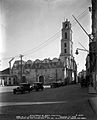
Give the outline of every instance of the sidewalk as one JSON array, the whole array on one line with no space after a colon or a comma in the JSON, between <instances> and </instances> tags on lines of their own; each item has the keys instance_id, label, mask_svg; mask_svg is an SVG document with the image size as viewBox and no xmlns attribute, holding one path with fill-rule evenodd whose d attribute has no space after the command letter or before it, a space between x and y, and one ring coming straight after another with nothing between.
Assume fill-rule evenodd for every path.
<instances>
[{"instance_id":1,"label":"sidewalk","mask_svg":"<svg viewBox=\"0 0 97 120\"><path fill-rule=\"evenodd\" d=\"M94 94L95 96L96 97L89 98L89 102L93 109L96 114L97 114L97 92L93 87L89 87L88 92L90 94Z\"/></svg>"},{"instance_id":2,"label":"sidewalk","mask_svg":"<svg viewBox=\"0 0 97 120\"><path fill-rule=\"evenodd\" d=\"M0 86L0 93L8 92L12 92L14 88L17 88L19 86ZM51 85L44 85L44 89L45 87L46 89L51 87L49 86Z\"/></svg>"},{"instance_id":3,"label":"sidewalk","mask_svg":"<svg viewBox=\"0 0 97 120\"><path fill-rule=\"evenodd\" d=\"M0 93L8 92L12 92L14 88L19 87L17 86L0 86Z\"/></svg>"}]
</instances>

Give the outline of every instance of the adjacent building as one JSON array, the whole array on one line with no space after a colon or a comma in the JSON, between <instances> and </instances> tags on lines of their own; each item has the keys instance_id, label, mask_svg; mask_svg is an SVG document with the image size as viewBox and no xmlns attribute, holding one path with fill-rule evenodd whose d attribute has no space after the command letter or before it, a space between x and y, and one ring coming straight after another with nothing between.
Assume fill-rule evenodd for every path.
<instances>
[{"instance_id":1,"label":"adjacent building","mask_svg":"<svg viewBox=\"0 0 97 120\"><path fill-rule=\"evenodd\" d=\"M89 55L87 56L86 63L86 72L88 77L89 75L89 79L90 78L92 83L93 83L94 88L96 89L97 85L97 1L95 0L91 0L92 6L92 13L91 11L92 15L91 18L92 16L92 33L93 37L91 42L89 44Z\"/></svg>"},{"instance_id":2,"label":"adjacent building","mask_svg":"<svg viewBox=\"0 0 97 120\"><path fill-rule=\"evenodd\" d=\"M10 68L8 68L0 72L0 86L6 86L17 85L18 84L17 81L17 76L16 76L12 74L10 74Z\"/></svg>"}]
</instances>

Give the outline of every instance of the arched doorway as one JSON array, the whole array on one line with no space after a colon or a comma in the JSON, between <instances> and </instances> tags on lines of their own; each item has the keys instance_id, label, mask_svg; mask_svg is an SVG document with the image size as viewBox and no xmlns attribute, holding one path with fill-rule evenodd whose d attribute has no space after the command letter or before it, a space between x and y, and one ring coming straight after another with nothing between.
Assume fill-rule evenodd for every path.
<instances>
[{"instance_id":1,"label":"arched doorway","mask_svg":"<svg viewBox=\"0 0 97 120\"><path fill-rule=\"evenodd\" d=\"M22 76L22 82L26 83L24 82L26 82L26 77L24 76Z\"/></svg>"},{"instance_id":2,"label":"arched doorway","mask_svg":"<svg viewBox=\"0 0 97 120\"><path fill-rule=\"evenodd\" d=\"M44 82L44 76L42 75L40 76L39 77L39 82L45 83Z\"/></svg>"}]
</instances>

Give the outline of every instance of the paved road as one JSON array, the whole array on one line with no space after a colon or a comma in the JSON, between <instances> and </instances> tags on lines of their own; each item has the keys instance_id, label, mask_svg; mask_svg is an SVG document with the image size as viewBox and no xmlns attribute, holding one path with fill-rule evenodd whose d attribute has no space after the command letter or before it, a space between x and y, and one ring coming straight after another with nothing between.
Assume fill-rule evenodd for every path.
<instances>
[{"instance_id":1,"label":"paved road","mask_svg":"<svg viewBox=\"0 0 97 120\"><path fill-rule=\"evenodd\" d=\"M93 97L93 95L88 94L87 88L82 88L78 85L68 85L70 86L59 87L61 88L46 89L43 91L27 93L23 94L19 94L15 95L11 92L5 92L0 94L0 104L1 118L5 120L26 119L27 119L27 116L30 119L34 119L36 118L40 120L42 118L46 119L48 116L48 119L54 118L53 119L65 120L67 116L69 118L78 118L79 116L79 120L81 118L89 120L96 120L97 118L97 117L94 112L93 112L91 107L89 104L88 99L91 97ZM38 116L35 116L36 115Z\"/></svg>"}]
</instances>

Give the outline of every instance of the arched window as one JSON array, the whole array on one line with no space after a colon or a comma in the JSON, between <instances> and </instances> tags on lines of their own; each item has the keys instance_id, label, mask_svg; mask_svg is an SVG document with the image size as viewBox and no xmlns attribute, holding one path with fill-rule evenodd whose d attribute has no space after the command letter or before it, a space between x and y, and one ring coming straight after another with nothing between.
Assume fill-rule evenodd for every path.
<instances>
[{"instance_id":1,"label":"arched window","mask_svg":"<svg viewBox=\"0 0 97 120\"><path fill-rule=\"evenodd\" d=\"M67 51L68 50L64 49L64 53L67 53Z\"/></svg>"},{"instance_id":2,"label":"arched window","mask_svg":"<svg viewBox=\"0 0 97 120\"><path fill-rule=\"evenodd\" d=\"M64 43L64 47L67 47L67 43Z\"/></svg>"},{"instance_id":3,"label":"arched window","mask_svg":"<svg viewBox=\"0 0 97 120\"><path fill-rule=\"evenodd\" d=\"M65 39L67 39L67 32L65 32Z\"/></svg>"}]
</instances>

